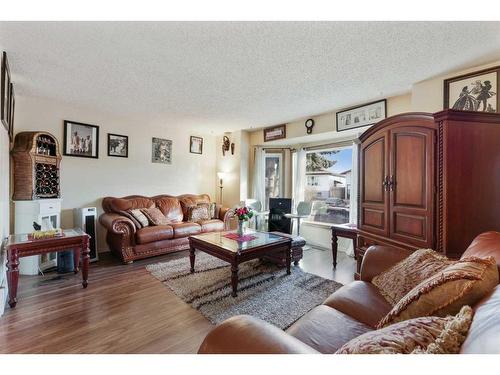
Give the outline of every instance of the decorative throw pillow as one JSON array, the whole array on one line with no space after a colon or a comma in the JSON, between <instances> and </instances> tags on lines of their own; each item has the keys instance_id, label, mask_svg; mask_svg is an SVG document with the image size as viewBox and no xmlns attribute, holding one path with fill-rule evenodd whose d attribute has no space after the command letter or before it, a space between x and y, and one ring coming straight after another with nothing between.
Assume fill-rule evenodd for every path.
<instances>
[{"instance_id":1,"label":"decorative throw pillow","mask_svg":"<svg viewBox=\"0 0 500 375\"><path fill-rule=\"evenodd\" d=\"M411 255L372 279L372 284L376 286L384 298L393 306L411 290L421 282L431 276L434 275L448 266L455 263L457 261L451 260L431 249L420 249L411 254Z\"/></svg>"},{"instance_id":2,"label":"decorative throw pillow","mask_svg":"<svg viewBox=\"0 0 500 375\"><path fill-rule=\"evenodd\" d=\"M133 216L137 223L138 222L139 223L141 227L147 227L149 226L149 222L147 217L145 216L141 210L142 209L132 209L128 211L129 214Z\"/></svg>"},{"instance_id":3,"label":"decorative throw pillow","mask_svg":"<svg viewBox=\"0 0 500 375\"><path fill-rule=\"evenodd\" d=\"M459 353L460 348L466 337L472 321L473 311L470 306L464 306L456 316L439 317L433 316L421 317L394 324L385 328L365 333L353 339L341 347L335 354L425 354L454 354Z\"/></svg>"},{"instance_id":4,"label":"decorative throw pillow","mask_svg":"<svg viewBox=\"0 0 500 375\"><path fill-rule=\"evenodd\" d=\"M216 208L217 204L215 202L211 202L210 204L209 202L209 215L210 219L214 219L219 218L216 215Z\"/></svg>"},{"instance_id":5,"label":"decorative throw pillow","mask_svg":"<svg viewBox=\"0 0 500 375\"><path fill-rule=\"evenodd\" d=\"M205 204L203 203L195 206L189 206L188 208L188 212L187 221L190 222L198 222L208 220L212 219L211 218L209 214L209 204Z\"/></svg>"},{"instance_id":6,"label":"decorative throw pillow","mask_svg":"<svg viewBox=\"0 0 500 375\"><path fill-rule=\"evenodd\" d=\"M469 257L460 260L420 283L401 299L379 323L377 329L397 322L423 316L444 316L457 313L463 305L473 305L493 289L498 283L498 270L494 257L483 258Z\"/></svg>"},{"instance_id":7,"label":"decorative throw pillow","mask_svg":"<svg viewBox=\"0 0 500 375\"><path fill-rule=\"evenodd\" d=\"M152 208L142 209L143 214L146 216L150 224L155 226L162 225L167 225L170 223L167 219L158 208L154 207Z\"/></svg>"}]
</instances>

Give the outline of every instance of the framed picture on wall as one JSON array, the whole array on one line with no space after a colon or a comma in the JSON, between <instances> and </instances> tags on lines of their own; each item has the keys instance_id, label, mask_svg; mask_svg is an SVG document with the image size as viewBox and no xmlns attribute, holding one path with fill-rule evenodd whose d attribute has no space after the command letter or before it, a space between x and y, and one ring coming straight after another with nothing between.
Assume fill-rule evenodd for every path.
<instances>
[{"instance_id":1,"label":"framed picture on wall","mask_svg":"<svg viewBox=\"0 0 500 375\"><path fill-rule=\"evenodd\" d=\"M171 164L172 160L172 141L167 139L156 138L152 137L152 162L154 163Z\"/></svg>"},{"instance_id":2,"label":"framed picture on wall","mask_svg":"<svg viewBox=\"0 0 500 375\"><path fill-rule=\"evenodd\" d=\"M108 133L108 146L107 144L108 152L108 156L119 157L123 157L128 158L128 136L122 135L112 134Z\"/></svg>"},{"instance_id":3,"label":"framed picture on wall","mask_svg":"<svg viewBox=\"0 0 500 375\"><path fill-rule=\"evenodd\" d=\"M498 66L444 80L444 109L451 109L467 111L486 112L498 113L500 106L499 94L498 96L500 66Z\"/></svg>"},{"instance_id":4,"label":"framed picture on wall","mask_svg":"<svg viewBox=\"0 0 500 375\"><path fill-rule=\"evenodd\" d=\"M201 154L202 154L203 146L203 138L194 136L191 136L190 139L190 153Z\"/></svg>"},{"instance_id":5,"label":"framed picture on wall","mask_svg":"<svg viewBox=\"0 0 500 375\"><path fill-rule=\"evenodd\" d=\"M385 99L358 106L349 108L336 113L336 128L337 132L372 125L386 118L386 109L387 103L386 99Z\"/></svg>"},{"instance_id":6,"label":"framed picture on wall","mask_svg":"<svg viewBox=\"0 0 500 375\"><path fill-rule=\"evenodd\" d=\"M14 125L15 104L15 100L14 87L13 83L10 83L10 89L9 102L10 100L9 109L9 137L11 142L13 141Z\"/></svg>"},{"instance_id":7,"label":"framed picture on wall","mask_svg":"<svg viewBox=\"0 0 500 375\"><path fill-rule=\"evenodd\" d=\"M1 121L8 133L9 131L9 116L10 94L10 83L11 83L9 66L8 64L7 55L4 50L2 54L1 65L1 86L0 91L1 95L0 102L0 115Z\"/></svg>"},{"instance_id":8,"label":"framed picture on wall","mask_svg":"<svg viewBox=\"0 0 500 375\"><path fill-rule=\"evenodd\" d=\"M264 141L266 142L286 138L286 124L281 124L283 125L279 125L266 128L263 130L264 134Z\"/></svg>"},{"instance_id":9,"label":"framed picture on wall","mask_svg":"<svg viewBox=\"0 0 500 375\"><path fill-rule=\"evenodd\" d=\"M70 156L92 158L98 158L99 134L99 126L64 120L64 140L63 155Z\"/></svg>"}]
</instances>

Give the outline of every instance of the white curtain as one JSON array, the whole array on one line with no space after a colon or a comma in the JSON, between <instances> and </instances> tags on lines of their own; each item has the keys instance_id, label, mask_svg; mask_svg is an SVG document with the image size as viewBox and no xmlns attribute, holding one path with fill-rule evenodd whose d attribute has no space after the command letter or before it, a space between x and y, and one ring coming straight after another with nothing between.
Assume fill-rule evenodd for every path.
<instances>
[{"instance_id":1,"label":"white curtain","mask_svg":"<svg viewBox=\"0 0 500 375\"><path fill-rule=\"evenodd\" d=\"M253 169L252 190L252 198L262 203L262 208L266 207L265 206L265 192L264 169L265 162L264 159L264 152L263 148L258 146L254 150L255 156Z\"/></svg>"},{"instance_id":2,"label":"white curtain","mask_svg":"<svg viewBox=\"0 0 500 375\"><path fill-rule=\"evenodd\" d=\"M305 190L306 168L306 152L301 146L295 153L294 173L293 190L294 207L296 208L299 202L304 201L305 197Z\"/></svg>"}]
</instances>

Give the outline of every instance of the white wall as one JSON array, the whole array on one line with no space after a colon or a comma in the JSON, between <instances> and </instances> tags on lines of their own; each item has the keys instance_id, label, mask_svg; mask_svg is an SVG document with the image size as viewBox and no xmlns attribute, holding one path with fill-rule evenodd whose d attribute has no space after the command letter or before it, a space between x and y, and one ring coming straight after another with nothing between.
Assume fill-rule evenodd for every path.
<instances>
[{"instance_id":1,"label":"white wall","mask_svg":"<svg viewBox=\"0 0 500 375\"><path fill-rule=\"evenodd\" d=\"M167 119L152 121L144 121L140 119L122 118L104 113L100 113L88 108L80 108L45 99L17 96L16 101L16 132L31 130L43 130L52 133L59 140L62 154L63 128L63 120L70 120L100 126L99 143L99 159L94 159L63 156L61 164L61 186L63 202L62 227L71 227L73 223L73 207L96 206L101 214L101 199L106 196L121 196L136 194L149 196L160 194L208 193L214 200L216 183L215 178L215 136L191 131L185 128L177 128ZM167 138L173 141L173 156L171 165L151 163L151 137ZM129 158L107 157L107 133L123 134L129 136ZM189 139L191 135L203 136L204 140L203 155L189 153ZM104 229L99 225L98 239L100 251L107 249Z\"/></svg>"},{"instance_id":2,"label":"white wall","mask_svg":"<svg viewBox=\"0 0 500 375\"><path fill-rule=\"evenodd\" d=\"M9 139L8 134L4 126L0 122L0 246L5 237L9 235L9 162L10 158L9 153ZM6 260L6 254L4 253L0 258L0 316L2 315L5 302L7 295L6 279L5 274L6 270L5 266ZM4 252L4 249L0 247L0 252Z\"/></svg>"}]
</instances>

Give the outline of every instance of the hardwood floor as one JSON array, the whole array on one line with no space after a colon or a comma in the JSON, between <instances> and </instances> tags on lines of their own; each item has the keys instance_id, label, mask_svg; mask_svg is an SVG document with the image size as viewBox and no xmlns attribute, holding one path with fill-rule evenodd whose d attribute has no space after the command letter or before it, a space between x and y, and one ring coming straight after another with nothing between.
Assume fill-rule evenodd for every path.
<instances>
[{"instance_id":1,"label":"hardwood floor","mask_svg":"<svg viewBox=\"0 0 500 375\"><path fill-rule=\"evenodd\" d=\"M187 256L187 251L135 262L131 265L123 265L109 254L102 254L100 261L90 267L88 289L81 289L81 275L66 274L59 277L55 272L42 276L21 276L19 285L18 302L16 309L7 308L0 320L0 353L195 353L202 341L213 325L197 311L182 301L171 291L147 272L145 265ZM305 251L301 266L304 270L345 283L352 279L355 263L353 259L339 253L339 263L335 272L331 268L331 252L314 249Z\"/></svg>"}]
</instances>

